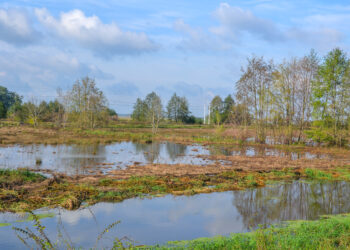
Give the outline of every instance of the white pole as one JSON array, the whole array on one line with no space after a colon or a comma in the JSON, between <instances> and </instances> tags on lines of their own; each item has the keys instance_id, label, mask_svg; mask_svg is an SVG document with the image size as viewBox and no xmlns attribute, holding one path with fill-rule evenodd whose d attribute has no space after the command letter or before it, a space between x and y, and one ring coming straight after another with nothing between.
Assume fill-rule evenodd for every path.
<instances>
[{"instance_id":1,"label":"white pole","mask_svg":"<svg viewBox=\"0 0 350 250\"><path fill-rule=\"evenodd\" d=\"M209 104L209 116L208 123L210 126L211 114L211 104Z\"/></svg>"}]
</instances>

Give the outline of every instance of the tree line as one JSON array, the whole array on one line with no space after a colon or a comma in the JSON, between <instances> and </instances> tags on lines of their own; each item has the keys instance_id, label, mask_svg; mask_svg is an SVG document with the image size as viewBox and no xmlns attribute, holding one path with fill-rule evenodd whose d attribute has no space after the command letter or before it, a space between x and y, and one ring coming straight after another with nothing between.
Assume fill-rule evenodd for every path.
<instances>
[{"instance_id":1,"label":"tree line","mask_svg":"<svg viewBox=\"0 0 350 250\"><path fill-rule=\"evenodd\" d=\"M133 111L131 115L132 120L142 122L150 122L152 125L152 132L155 133L157 132L160 121L166 119L173 122L178 123L180 122L190 124L198 123L199 125L203 121L190 114L192 113L189 110L189 105L187 99L184 97L179 97L175 92L169 101L166 107L166 111L164 111L163 106L161 99L155 92L152 92L146 96L144 100L137 98L136 102L133 108Z\"/></svg>"},{"instance_id":2,"label":"tree line","mask_svg":"<svg viewBox=\"0 0 350 250\"><path fill-rule=\"evenodd\" d=\"M0 86L0 118L9 118L22 123L32 124L34 127L38 126L39 122L51 122L54 126L59 127L66 126L68 123L73 126L81 128L93 128L106 125L111 119L116 119L117 115L115 111L108 108L108 102L102 91L97 88L95 80L88 77L85 77L76 81L70 90L66 92L58 90L58 97L53 101L48 102L44 101L39 102L35 97L31 98L27 102L23 102L22 97L15 93L7 90L7 88Z\"/></svg>"},{"instance_id":3,"label":"tree line","mask_svg":"<svg viewBox=\"0 0 350 250\"><path fill-rule=\"evenodd\" d=\"M287 144L304 142L310 137L314 142L318 142L341 146L347 143L350 127L350 59L342 49L335 48L321 59L312 49L308 55L298 58L286 59L276 65L272 60L268 61L262 57L254 56L247 58L247 65L241 69L242 73L235 85L236 92L234 98L229 94L223 101L220 96L215 96L210 103L209 113L205 118L206 123L219 125L224 123L238 126L243 129L241 135L245 137L248 126L254 128L256 142L265 143L269 134L278 143ZM159 122L163 117L175 122L189 123L202 121L190 115L187 98L174 94L169 101L164 112L159 96L152 92L143 100L137 99L132 117L136 121L151 121L156 132Z\"/></svg>"},{"instance_id":4,"label":"tree line","mask_svg":"<svg viewBox=\"0 0 350 250\"><path fill-rule=\"evenodd\" d=\"M252 124L256 131L256 141L265 143L267 136L267 129L272 129L273 133L284 143L288 144L301 141L304 133L315 141L341 146L346 143L350 126L350 60L344 51L336 47L323 58L319 58L315 52L311 51L309 55L299 58L293 58L276 65L271 61L267 61L262 57L253 56L248 59L247 66L242 69L242 75L236 83L236 96L237 102L240 106L242 120L238 123L245 126Z\"/></svg>"}]
</instances>

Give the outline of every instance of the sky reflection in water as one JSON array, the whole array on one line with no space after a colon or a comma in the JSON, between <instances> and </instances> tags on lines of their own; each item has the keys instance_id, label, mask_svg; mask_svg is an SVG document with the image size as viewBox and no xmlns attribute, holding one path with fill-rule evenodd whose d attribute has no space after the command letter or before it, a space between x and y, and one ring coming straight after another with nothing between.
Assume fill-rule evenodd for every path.
<instances>
[{"instance_id":1,"label":"sky reflection in water","mask_svg":"<svg viewBox=\"0 0 350 250\"><path fill-rule=\"evenodd\" d=\"M149 244L164 243L171 240L187 240L202 237L208 237L216 235L227 235L231 233L244 232L257 228L259 224L270 224L288 220L309 219L317 219L319 215L345 213L350 212L350 184L345 182L321 183L309 183L298 181L292 183L273 185L257 189L197 195L188 197L184 196L168 196L150 199L130 199L120 203L100 203L88 208L75 211L68 211L55 209L36 211L42 213L52 212L58 215L56 217L42 219L43 224L47 227L50 237L55 238L57 231L57 224L61 220L63 226L77 246L90 247L94 246L97 234L114 221L121 220L121 224L117 225L107 236L103 243L107 246L111 241L112 236L122 237L127 236L141 244ZM0 249L7 249L21 246L19 241L15 238L10 226L0 228ZM24 228L28 223L16 222L18 215L1 214L0 223L8 222Z\"/></svg>"}]
</instances>

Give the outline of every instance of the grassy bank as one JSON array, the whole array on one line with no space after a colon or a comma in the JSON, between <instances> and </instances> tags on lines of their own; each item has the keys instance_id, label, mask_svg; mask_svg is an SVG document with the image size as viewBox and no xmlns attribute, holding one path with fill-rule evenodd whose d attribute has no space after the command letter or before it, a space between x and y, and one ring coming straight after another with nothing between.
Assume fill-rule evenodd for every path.
<instances>
[{"instance_id":1,"label":"grassy bank","mask_svg":"<svg viewBox=\"0 0 350 250\"><path fill-rule=\"evenodd\" d=\"M350 215L337 215L335 216L328 216L316 221L295 221L287 223L285 226L275 226L265 229L260 229L250 233L234 234L228 237L201 238L189 241L170 242L163 246L154 246L149 248L154 249L167 249L171 248L184 249L316 249L350 249Z\"/></svg>"},{"instance_id":2,"label":"grassy bank","mask_svg":"<svg viewBox=\"0 0 350 250\"><path fill-rule=\"evenodd\" d=\"M22 170L19 171L13 170L0 171L0 212L9 211L16 212L29 211L44 207L62 207L70 210L79 208L83 203L92 204L103 201L112 202L116 202L135 197L156 196L168 194L179 195L191 195L203 193L217 192L250 188L261 187L272 182L286 180L294 180L302 178L309 180L341 180L350 181L350 167L329 170L305 169L292 169L261 171L228 171L217 174L205 175L207 174L177 176L170 175L129 177L125 179L117 179L112 176L84 177L74 177L64 176L48 178Z\"/></svg>"}]
</instances>

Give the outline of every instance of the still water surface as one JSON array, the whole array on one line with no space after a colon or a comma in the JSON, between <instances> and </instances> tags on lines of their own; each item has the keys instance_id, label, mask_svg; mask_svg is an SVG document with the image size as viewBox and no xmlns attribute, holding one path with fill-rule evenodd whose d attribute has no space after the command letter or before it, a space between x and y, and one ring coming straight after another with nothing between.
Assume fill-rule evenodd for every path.
<instances>
[{"instance_id":1,"label":"still water surface","mask_svg":"<svg viewBox=\"0 0 350 250\"><path fill-rule=\"evenodd\" d=\"M118 203L100 203L90 207L75 211L70 211L55 209L42 209L34 213L53 213L54 217L41 219L50 238L55 240L58 228L69 234L72 241L78 247L88 248L94 246L98 234L110 224L118 220L122 221L103 239L101 246L109 246L114 236L121 237L126 236L140 244L162 244L168 241L179 240L187 240L202 237L208 237L218 235L228 235L232 233L245 232L257 228L259 224L271 224L289 220L310 220L317 219L320 215L346 213L350 213L350 183L342 182L314 183L297 181L289 183L277 184L255 189L206 194L201 194L193 196L175 196L169 195L162 197L147 199L134 198ZM0 227L0 249L17 249L23 247L10 227L15 226L23 228L32 225L32 222L20 222L26 215L3 213L0 217L0 223L8 223L12 225Z\"/></svg>"},{"instance_id":2,"label":"still water surface","mask_svg":"<svg viewBox=\"0 0 350 250\"><path fill-rule=\"evenodd\" d=\"M223 165L231 163L226 161L216 161L205 159L199 156L220 155L265 156L287 157L292 160L303 158L311 159L318 158L332 158L332 156L324 154L315 154L308 152L289 152L274 148L248 146L244 147L234 146L230 147L216 146L186 145L167 142L144 144L132 142L122 142L106 145L67 145L63 144L59 145L20 145L0 147L0 168L26 168L47 169L72 175L79 174L89 174L99 172L106 173L114 169L121 169L134 164L143 165L151 163L170 164L182 164L205 165L218 163Z\"/></svg>"},{"instance_id":3,"label":"still water surface","mask_svg":"<svg viewBox=\"0 0 350 250\"><path fill-rule=\"evenodd\" d=\"M201 154L207 155L209 150L197 145L189 146L167 142L159 143L145 144L130 142L123 142L107 145L67 145L63 144L59 145L20 145L5 147L0 147L0 167L5 168L24 168L49 169L58 172L63 172L70 175L94 173L96 171L101 171L105 173L113 169L122 169L129 165L137 164L142 165L152 163L175 164L186 164L205 165L215 163L212 161L203 159L197 156ZM41 160L40 165L36 161Z\"/></svg>"}]
</instances>

